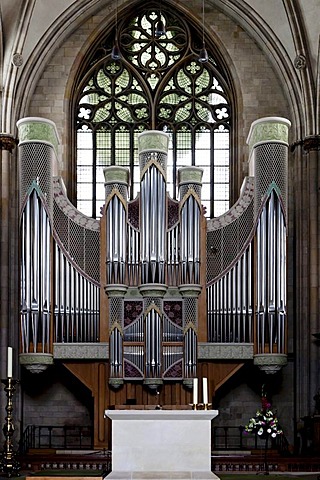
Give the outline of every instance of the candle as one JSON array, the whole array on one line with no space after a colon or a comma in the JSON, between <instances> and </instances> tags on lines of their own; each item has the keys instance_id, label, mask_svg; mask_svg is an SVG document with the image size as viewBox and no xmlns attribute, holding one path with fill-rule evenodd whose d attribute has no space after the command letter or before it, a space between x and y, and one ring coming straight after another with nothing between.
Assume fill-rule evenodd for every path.
<instances>
[{"instance_id":1,"label":"candle","mask_svg":"<svg viewBox=\"0 0 320 480\"><path fill-rule=\"evenodd\" d=\"M203 404L206 405L208 404L208 388L207 379L205 376L203 379Z\"/></svg>"},{"instance_id":2,"label":"candle","mask_svg":"<svg viewBox=\"0 0 320 480\"><path fill-rule=\"evenodd\" d=\"M193 380L193 405L197 405L198 403L198 380L199 379L195 378Z\"/></svg>"},{"instance_id":3,"label":"candle","mask_svg":"<svg viewBox=\"0 0 320 480\"><path fill-rule=\"evenodd\" d=\"M12 347L8 347L7 354L7 376L8 378L12 378Z\"/></svg>"}]
</instances>

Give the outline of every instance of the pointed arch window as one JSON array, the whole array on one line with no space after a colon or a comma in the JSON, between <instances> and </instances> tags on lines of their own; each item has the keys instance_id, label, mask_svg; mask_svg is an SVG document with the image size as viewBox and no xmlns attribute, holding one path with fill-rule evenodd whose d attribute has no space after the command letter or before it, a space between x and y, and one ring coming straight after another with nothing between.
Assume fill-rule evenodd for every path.
<instances>
[{"instance_id":1,"label":"pointed arch window","mask_svg":"<svg viewBox=\"0 0 320 480\"><path fill-rule=\"evenodd\" d=\"M209 62L200 64L198 57L202 44L201 34L175 11L162 9L161 18L166 27L166 35L156 39L154 32L160 16L158 8L151 3L149 8L129 13L119 24L117 29L121 60L111 60L111 51L115 36L114 31L104 38L88 62L88 70L79 83L75 117L76 141L77 208L88 216L98 217L104 201L104 184L103 167L110 165L121 165L130 168L132 182L130 193L131 198L135 197L139 188L139 170L137 150L137 135L148 128L168 131L170 138L167 175L167 189L173 198L177 197L176 177L179 166L196 165L204 169L202 200L209 218L220 215L229 209L231 107L228 91L228 83L214 57L209 53Z\"/></svg>"}]
</instances>

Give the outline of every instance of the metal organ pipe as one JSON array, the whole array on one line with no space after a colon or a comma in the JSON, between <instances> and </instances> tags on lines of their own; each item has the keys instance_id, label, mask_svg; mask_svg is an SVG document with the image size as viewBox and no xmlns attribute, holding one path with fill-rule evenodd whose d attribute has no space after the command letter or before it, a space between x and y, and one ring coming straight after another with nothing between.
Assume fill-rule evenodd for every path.
<instances>
[{"instance_id":1,"label":"metal organ pipe","mask_svg":"<svg viewBox=\"0 0 320 480\"><path fill-rule=\"evenodd\" d=\"M285 353L285 322L286 314L285 310L286 300L286 258L286 237L284 215L282 209L280 200L273 189L262 210L257 229L257 243L258 247L257 270L257 303L259 306L257 314L257 335L258 353Z\"/></svg>"},{"instance_id":2,"label":"metal organ pipe","mask_svg":"<svg viewBox=\"0 0 320 480\"><path fill-rule=\"evenodd\" d=\"M127 202L129 178L129 169L119 166L109 166L104 169L105 181L106 209L106 285L105 289L109 299L109 324L110 331L109 335L110 383L114 382L123 377L123 296L126 290L127 272L127 236L128 232L127 221ZM95 338L95 329L93 320L97 306L96 301L95 292L90 289L90 296L94 305L94 309L88 325L90 338ZM132 253L132 247L130 243L131 238L129 237L128 247L129 245L128 253L129 263ZM128 279L132 274L131 268L128 264Z\"/></svg>"},{"instance_id":3,"label":"metal organ pipe","mask_svg":"<svg viewBox=\"0 0 320 480\"><path fill-rule=\"evenodd\" d=\"M32 344L34 353L43 353L49 351L50 333L50 289L51 285L50 276L50 244L51 234L49 218L41 199L35 188L28 198L22 213L21 223L21 321L22 349L23 353L29 353Z\"/></svg>"},{"instance_id":4,"label":"metal organ pipe","mask_svg":"<svg viewBox=\"0 0 320 480\"><path fill-rule=\"evenodd\" d=\"M278 230L278 243L277 247L278 251L278 260L277 264L278 272L278 289L279 295L277 299L277 304L278 324L279 322L278 331L278 353L284 353L286 348L285 341L285 331L286 313L285 309L286 303L286 235L285 218L279 200L277 206L279 223Z\"/></svg>"},{"instance_id":5,"label":"metal organ pipe","mask_svg":"<svg viewBox=\"0 0 320 480\"><path fill-rule=\"evenodd\" d=\"M140 169L141 184L140 191L140 225L141 247L140 257L141 259L141 284L150 284L154 283L161 284L165 284L165 274L167 215L166 206L166 170L168 143L169 138L166 133L158 131L147 131L140 134L138 138Z\"/></svg>"},{"instance_id":6,"label":"metal organ pipe","mask_svg":"<svg viewBox=\"0 0 320 480\"><path fill-rule=\"evenodd\" d=\"M92 342L97 341L99 329L99 317L97 305L99 304L99 286L82 275L65 255L60 246L55 242L54 252L55 269L54 297L55 301L54 314L54 322L55 342Z\"/></svg>"},{"instance_id":7,"label":"metal organ pipe","mask_svg":"<svg viewBox=\"0 0 320 480\"><path fill-rule=\"evenodd\" d=\"M285 226L287 199L288 177L288 146L290 121L281 117L264 117L252 123L247 141L250 148L249 167L250 173L254 178L254 219L257 225L256 234L257 243L256 262L256 289L257 293L255 309L256 313L255 346L254 364L267 373L273 373L281 369L287 362L285 339L286 331L285 327L286 317L285 311L286 307L286 266L281 262L286 254Z\"/></svg>"},{"instance_id":8,"label":"metal organ pipe","mask_svg":"<svg viewBox=\"0 0 320 480\"><path fill-rule=\"evenodd\" d=\"M118 166L109 166L104 169L106 197L106 246L107 284L126 284L127 226L127 202L129 178L129 169Z\"/></svg>"},{"instance_id":9,"label":"metal organ pipe","mask_svg":"<svg viewBox=\"0 0 320 480\"><path fill-rule=\"evenodd\" d=\"M156 164L156 156L152 154L150 164L145 171L141 183L141 201L140 205L141 217L141 241L142 283L158 283L163 284L165 281L165 272L164 268L165 252L166 224L166 210L165 179Z\"/></svg>"},{"instance_id":10,"label":"metal organ pipe","mask_svg":"<svg viewBox=\"0 0 320 480\"><path fill-rule=\"evenodd\" d=\"M203 170L198 167L181 167L178 172L179 184L179 188L181 200L180 215L180 257L181 266L180 281L181 284L200 284L200 204L201 200L200 196L200 192Z\"/></svg>"},{"instance_id":11,"label":"metal organ pipe","mask_svg":"<svg viewBox=\"0 0 320 480\"><path fill-rule=\"evenodd\" d=\"M232 269L215 282L207 287L208 329L210 342L219 343L247 343L252 341L252 278L253 274L251 261L252 249L252 241Z\"/></svg>"}]
</instances>

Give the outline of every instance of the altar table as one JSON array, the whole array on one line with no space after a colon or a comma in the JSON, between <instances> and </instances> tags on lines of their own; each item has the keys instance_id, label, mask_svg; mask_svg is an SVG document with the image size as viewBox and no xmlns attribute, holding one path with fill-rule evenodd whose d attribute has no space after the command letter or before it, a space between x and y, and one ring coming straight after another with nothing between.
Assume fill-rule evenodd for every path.
<instances>
[{"instance_id":1,"label":"altar table","mask_svg":"<svg viewBox=\"0 0 320 480\"><path fill-rule=\"evenodd\" d=\"M213 410L105 410L105 417L109 417L112 421L112 472L105 478L121 480L153 480L157 479L202 480L217 479L218 477L211 472L211 420L218 415L218 411Z\"/></svg>"}]
</instances>

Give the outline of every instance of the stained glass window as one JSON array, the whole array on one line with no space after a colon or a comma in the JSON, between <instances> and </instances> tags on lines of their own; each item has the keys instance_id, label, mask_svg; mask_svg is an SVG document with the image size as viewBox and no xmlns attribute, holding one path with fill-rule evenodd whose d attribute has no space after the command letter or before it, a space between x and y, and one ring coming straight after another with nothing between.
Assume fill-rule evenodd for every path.
<instances>
[{"instance_id":1,"label":"stained glass window","mask_svg":"<svg viewBox=\"0 0 320 480\"><path fill-rule=\"evenodd\" d=\"M131 178L130 198L134 199L139 189L139 168L137 150L137 134L147 129L165 130L170 136L167 176L167 189L174 200L178 196L176 181L178 167L196 164L203 169L202 201L208 217L219 216L229 209L231 108L224 77L208 46L209 60L205 63L199 63L198 57L202 44L201 34L180 15L172 10L162 10L161 18L166 27L166 34L159 38L155 38L155 28L160 16L158 9L151 6L148 10L144 9L132 16L120 19L117 30L121 59L116 61L111 59L111 50L115 36L114 31L104 39L91 60L89 72L80 81L76 108L77 178L77 207L88 216L99 217L104 200L104 179L103 170L105 166L116 164L130 168Z\"/></svg>"}]
</instances>

